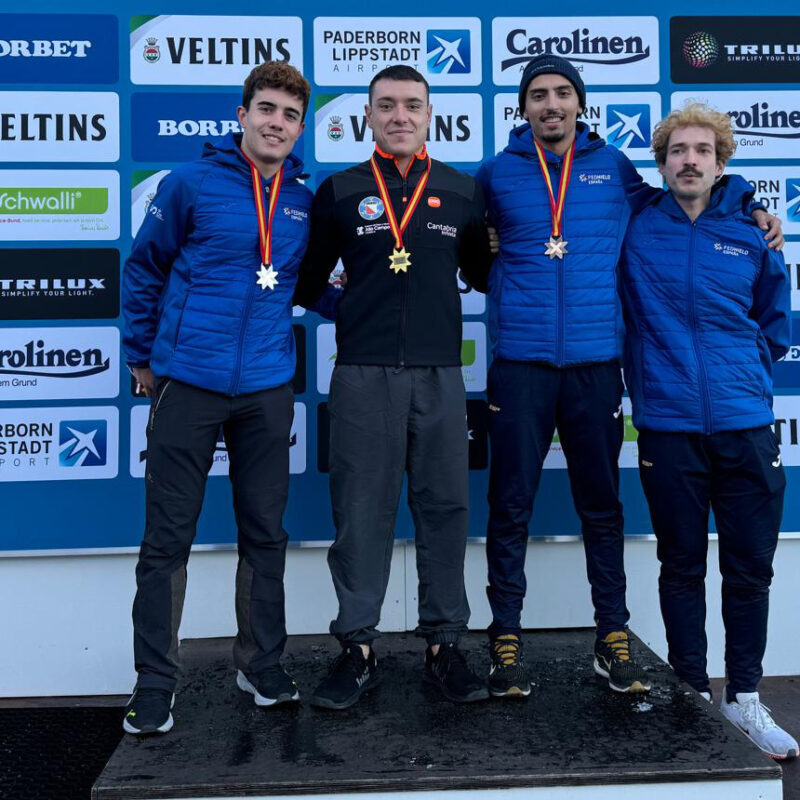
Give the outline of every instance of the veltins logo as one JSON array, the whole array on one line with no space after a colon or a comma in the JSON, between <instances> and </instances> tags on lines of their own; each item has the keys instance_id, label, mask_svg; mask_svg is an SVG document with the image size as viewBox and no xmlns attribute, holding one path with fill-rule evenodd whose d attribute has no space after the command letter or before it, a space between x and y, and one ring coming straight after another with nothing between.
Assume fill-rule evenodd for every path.
<instances>
[{"instance_id":1,"label":"veltins logo","mask_svg":"<svg viewBox=\"0 0 800 800\"><path fill-rule=\"evenodd\" d=\"M776 395L773 403L775 419L774 429L780 448L782 463L786 466L800 466L800 397L793 395Z\"/></svg>"},{"instance_id":2,"label":"veltins logo","mask_svg":"<svg viewBox=\"0 0 800 800\"><path fill-rule=\"evenodd\" d=\"M107 92L0 92L0 161L33 162L77 161L82 162L113 162L119 158L119 102L117 93Z\"/></svg>"},{"instance_id":3,"label":"veltins logo","mask_svg":"<svg viewBox=\"0 0 800 800\"><path fill-rule=\"evenodd\" d=\"M118 22L116 16L84 14L0 14L0 84L115 84L118 79Z\"/></svg>"},{"instance_id":4,"label":"veltins logo","mask_svg":"<svg viewBox=\"0 0 800 800\"><path fill-rule=\"evenodd\" d=\"M606 108L606 141L622 150L649 150L651 138L650 106L645 104L628 105L624 104L609 104Z\"/></svg>"},{"instance_id":5,"label":"veltins logo","mask_svg":"<svg viewBox=\"0 0 800 800\"><path fill-rule=\"evenodd\" d=\"M384 205L380 198L375 196L368 196L361 200L358 207L358 212L361 217L368 221L373 221L379 219L384 213Z\"/></svg>"},{"instance_id":6,"label":"veltins logo","mask_svg":"<svg viewBox=\"0 0 800 800\"><path fill-rule=\"evenodd\" d=\"M471 58L470 31L466 29L428 29L427 34L427 68L430 74L468 74L471 70Z\"/></svg>"},{"instance_id":7,"label":"veltins logo","mask_svg":"<svg viewBox=\"0 0 800 800\"><path fill-rule=\"evenodd\" d=\"M0 357L0 401L117 397L119 389L119 329L115 327L101 327L81 328L4 328Z\"/></svg>"},{"instance_id":8,"label":"veltins logo","mask_svg":"<svg viewBox=\"0 0 800 800\"><path fill-rule=\"evenodd\" d=\"M60 422L59 429L59 464L64 467L84 467L101 466L107 464L107 422L103 419L93 419L91 420L65 420Z\"/></svg>"},{"instance_id":9,"label":"veltins logo","mask_svg":"<svg viewBox=\"0 0 800 800\"><path fill-rule=\"evenodd\" d=\"M481 21L477 18L387 17L316 17L314 21L314 80L318 86L367 86L374 75L390 64L403 63L416 69L434 86L472 86L481 84Z\"/></svg>"},{"instance_id":10,"label":"veltins logo","mask_svg":"<svg viewBox=\"0 0 800 800\"><path fill-rule=\"evenodd\" d=\"M105 479L116 477L118 466L118 410L113 407L98 407L0 409L0 481L23 481Z\"/></svg>"},{"instance_id":11,"label":"veltins logo","mask_svg":"<svg viewBox=\"0 0 800 800\"><path fill-rule=\"evenodd\" d=\"M368 94L316 94L314 120L315 154L318 162L355 163L369 158L374 148L372 132L368 126L364 109ZM483 159L482 122L482 97L472 93L436 93L431 96L432 118L427 137L428 147L433 157L450 162L474 162Z\"/></svg>"},{"instance_id":12,"label":"veltins logo","mask_svg":"<svg viewBox=\"0 0 800 800\"><path fill-rule=\"evenodd\" d=\"M696 31L688 36L684 41L682 47L683 58L692 66L699 69L703 69L710 66L716 62L720 53L720 49L719 44L713 35L703 31Z\"/></svg>"},{"instance_id":13,"label":"veltins logo","mask_svg":"<svg viewBox=\"0 0 800 800\"><path fill-rule=\"evenodd\" d=\"M788 221L794 223L800 223L800 176L793 178L786 179L786 210Z\"/></svg>"},{"instance_id":14,"label":"veltins logo","mask_svg":"<svg viewBox=\"0 0 800 800\"><path fill-rule=\"evenodd\" d=\"M729 115L737 144L735 159L795 159L800 139L800 97L797 92L752 90L731 92L678 92L671 96L672 109L681 108L687 101L697 101L705 103Z\"/></svg>"},{"instance_id":15,"label":"veltins logo","mask_svg":"<svg viewBox=\"0 0 800 800\"><path fill-rule=\"evenodd\" d=\"M136 15L131 18L130 51L131 81L135 84L240 86L253 67L270 60L290 62L302 72L302 22L299 17L255 16Z\"/></svg>"},{"instance_id":16,"label":"veltins logo","mask_svg":"<svg viewBox=\"0 0 800 800\"><path fill-rule=\"evenodd\" d=\"M112 240L119 238L119 175L116 171L98 170L75 171L69 170L1 170L0 175L0 241L79 240Z\"/></svg>"},{"instance_id":17,"label":"veltins logo","mask_svg":"<svg viewBox=\"0 0 800 800\"><path fill-rule=\"evenodd\" d=\"M553 54L569 59L580 73L586 84L653 84L659 81L658 21L656 17L610 17L495 17L492 25L493 78L496 85L517 85L527 62L541 54Z\"/></svg>"},{"instance_id":18,"label":"veltins logo","mask_svg":"<svg viewBox=\"0 0 800 800\"><path fill-rule=\"evenodd\" d=\"M789 272L791 291L791 306L793 311L800 311L800 242L791 241L786 243L783 251L786 264Z\"/></svg>"}]
</instances>

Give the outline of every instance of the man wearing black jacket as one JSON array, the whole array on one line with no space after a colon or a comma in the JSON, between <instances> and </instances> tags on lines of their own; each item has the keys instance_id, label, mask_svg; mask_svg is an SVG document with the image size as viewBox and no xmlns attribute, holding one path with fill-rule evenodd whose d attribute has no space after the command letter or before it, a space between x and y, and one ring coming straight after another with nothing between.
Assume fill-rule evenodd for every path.
<instances>
[{"instance_id":1,"label":"man wearing black jacket","mask_svg":"<svg viewBox=\"0 0 800 800\"><path fill-rule=\"evenodd\" d=\"M461 372L462 317L456 277L459 269L478 288L484 287L491 261L482 192L472 178L428 157L425 142L431 118L428 83L415 69L394 65L377 74L370 84L366 118L377 143L372 159L328 178L320 186L313 201L310 243L300 274L294 302L314 301L320 295L340 257L348 278L336 319L337 360L331 383L329 405L331 421L330 478L336 538L328 557L340 609L330 627L343 649L312 697L312 705L345 709L378 682L377 660L372 649L389 576L396 511L404 475L408 472L410 504L415 523L419 595L419 635L428 640L424 678L451 699L464 702L487 698L486 685L470 671L456 644L470 617L463 576L468 506L468 446L464 387Z\"/></svg>"}]
</instances>

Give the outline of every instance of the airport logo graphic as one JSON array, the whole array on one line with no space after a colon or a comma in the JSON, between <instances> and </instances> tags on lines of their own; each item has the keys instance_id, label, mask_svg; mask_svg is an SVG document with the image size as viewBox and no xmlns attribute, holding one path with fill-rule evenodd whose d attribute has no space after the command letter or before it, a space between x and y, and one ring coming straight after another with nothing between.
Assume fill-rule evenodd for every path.
<instances>
[{"instance_id":1,"label":"airport logo graphic","mask_svg":"<svg viewBox=\"0 0 800 800\"><path fill-rule=\"evenodd\" d=\"M96 407L0 409L0 481L24 481L106 479L116 477L118 468L118 410L114 407Z\"/></svg>"},{"instance_id":2,"label":"airport logo graphic","mask_svg":"<svg viewBox=\"0 0 800 800\"><path fill-rule=\"evenodd\" d=\"M0 14L0 84L115 84L118 79L118 21L116 16L85 14L38 14Z\"/></svg>"},{"instance_id":3,"label":"airport logo graphic","mask_svg":"<svg viewBox=\"0 0 800 800\"><path fill-rule=\"evenodd\" d=\"M639 149L649 150L651 138L650 106L645 104L627 105L620 104L616 105L609 104L606 108L606 141L624 151Z\"/></svg>"},{"instance_id":4,"label":"airport logo graphic","mask_svg":"<svg viewBox=\"0 0 800 800\"><path fill-rule=\"evenodd\" d=\"M517 85L528 60L543 54L554 54L568 59L577 69L586 84L655 84L659 79L658 21L656 17L610 17L495 17L492 23L493 78L496 85Z\"/></svg>"},{"instance_id":5,"label":"airport logo graphic","mask_svg":"<svg viewBox=\"0 0 800 800\"><path fill-rule=\"evenodd\" d=\"M371 222L380 218L384 213L384 205L380 198L375 196L368 196L359 202L358 211L359 215L364 219Z\"/></svg>"},{"instance_id":6,"label":"airport logo graphic","mask_svg":"<svg viewBox=\"0 0 800 800\"><path fill-rule=\"evenodd\" d=\"M368 159L374 150L373 132L368 126L364 108L369 96L361 93L331 94L315 94L314 134L316 159L320 162L355 163ZM433 96L433 112L427 138L428 147L432 157L449 162L475 162L483 159L482 114L482 97L472 93L438 93Z\"/></svg>"},{"instance_id":7,"label":"airport logo graphic","mask_svg":"<svg viewBox=\"0 0 800 800\"><path fill-rule=\"evenodd\" d=\"M0 356L0 401L5 401L117 397L119 389L119 346L120 336L118 327L64 328L4 328Z\"/></svg>"},{"instance_id":8,"label":"airport logo graphic","mask_svg":"<svg viewBox=\"0 0 800 800\"><path fill-rule=\"evenodd\" d=\"M714 36L706 32L698 31L689 35L683 42L682 51L684 59L693 67L700 69L708 67L716 62L720 53L720 49L719 44Z\"/></svg>"},{"instance_id":9,"label":"airport logo graphic","mask_svg":"<svg viewBox=\"0 0 800 800\"><path fill-rule=\"evenodd\" d=\"M792 179L786 179L786 212L787 218L790 223L800 223L800 176Z\"/></svg>"},{"instance_id":10,"label":"airport logo graphic","mask_svg":"<svg viewBox=\"0 0 800 800\"><path fill-rule=\"evenodd\" d=\"M471 67L470 31L466 29L446 30L428 29L427 34L427 67L430 74L469 74Z\"/></svg>"},{"instance_id":11,"label":"airport logo graphic","mask_svg":"<svg viewBox=\"0 0 800 800\"><path fill-rule=\"evenodd\" d=\"M319 86L367 86L374 75L390 64L403 63L417 69L432 86L473 86L481 84L481 21L477 18L391 17L316 17L314 21L314 81Z\"/></svg>"},{"instance_id":12,"label":"airport logo graphic","mask_svg":"<svg viewBox=\"0 0 800 800\"><path fill-rule=\"evenodd\" d=\"M729 92L680 92L672 94L671 103L673 110L691 101L705 103L719 111L729 115L737 144L735 159L795 159L800 140L800 98L797 92L783 91L750 91Z\"/></svg>"},{"instance_id":13,"label":"airport logo graphic","mask_svg":"<svg viewBox=\"0 0 800 800\"><path fill-rule=\"evenodd\" d=\"M119 238L119 176L116 171L100 170L0 170L0 241L112 240Z\"/></svg>"},{"instance_id":14,"label":"airport logo graphic","mask_svg":"<svg viewBox=\"0 0 800 800\"><path fill-rule=\"evenodd\" d=\"M302 20L298 17L256 16L134 15L131 19L130 50L131 81L135 84L240 86L253 67L270 60L290 62L302 72Z\"/></svg>"},{"instance_id":15,"label":"airport logo graphic","mask_svg":"<svg viewBox=\"0 0 800 800\"><path fill-rule=\"evenodd\" d=\"M107 461L107 421L103 419L91 420L65 420L60 422L59 429L59 464L64 467L88 467L105 465Z\"/></svg>"},{"instance_id":16,"label":"airport logo graphic","mask_svg":"<svg viewBox=\"0 0 800 800\"><path fill-rule=\"evenodd\" d=\"M653 124L661 118L661 95L655 92L591 92L587 94L586 108L579 118L592 132L597 134L629 156L632 160L653 163L650 151ZM494 110L495 150L499 151L507 145L511 130L525 122L518 108L517 93L503 93L495 96Z\"/></svg>"}]
</instances>

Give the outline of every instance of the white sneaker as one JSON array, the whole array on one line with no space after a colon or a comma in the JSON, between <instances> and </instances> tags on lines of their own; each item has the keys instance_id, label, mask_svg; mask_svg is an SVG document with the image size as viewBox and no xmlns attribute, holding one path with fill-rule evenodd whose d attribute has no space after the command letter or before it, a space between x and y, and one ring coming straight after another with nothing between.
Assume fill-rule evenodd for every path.
<instances>
[{"instance_id":1,"label":"white sneaker","mask_svg":"<svg viewBox=\"0 0 800 800\"><path fill-rule=\"evenodd\" d=\"M726 694L723 689L723 697L720 707L721 713L748 736L761 750L776 759L789 759L797 757L799 749L797 741L788 733L778 726L770 716L769 709L760 703L758 692L736 694L736 702L730 703L726 702Z\"/></svg>"},{"instance_id":2,"label":"white sneaker","mask_svg":"<svg viewBox=\"0 0 800 800\"><path fill-rule=\"evenodd\" d=\"M699 692L700 696L705 700L710 703L712 702L712 695L710 691L701 691L703 692Z\"/></svg>"}]
</instances>

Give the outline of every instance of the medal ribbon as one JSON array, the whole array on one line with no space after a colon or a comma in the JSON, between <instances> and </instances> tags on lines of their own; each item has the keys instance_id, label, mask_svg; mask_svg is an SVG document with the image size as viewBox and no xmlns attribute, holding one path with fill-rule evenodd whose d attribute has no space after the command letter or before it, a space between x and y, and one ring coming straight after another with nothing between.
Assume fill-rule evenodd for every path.
<instances>
[{"instance_id":1,"label":"medal ribbon","mask_svg":"<svg viewBox=\"0 0 800 800\"><path fill-rule=\"evenodd\" d=\"M428 156L425 171L418 182L404 212L399 225L392 205L384 178L373 154L370 160L370 164L387 217L393 235L395 239L395 250L403 249L402 237L419 203L429 178L431 167L431 160Z\"/></svg>"},{"instance_id":2,"label":"medal ribbon","mask_svg":"<svg viewBox=\"0 0 800 800\"><path fill-rule=\"evenodd\" d=\"M540 167L547 187L550 202L552 225L552 237L561 237L561 225L566 195L571 173L574 151L574 140L565 154L562 163L562 172L559 187L557 203L554 196L552 184L543 149L539 143L534 139L535 145Z\"/></svg>"},{"instance_id":3,"label":"medal ribbon","mask_svg":"<svg viewBox=\"0 0 800 800\"><path fill-rule=\"evenodd\" d=\"M248 159L250 166L259 232L259 238L262 264L271 265L272 229L272 224L283 176L284 169L283 164L273 178L272 185L269 195L268 207L265 214L264 197L260 174L253 163Z\"/></svg>"}]
</instances>

